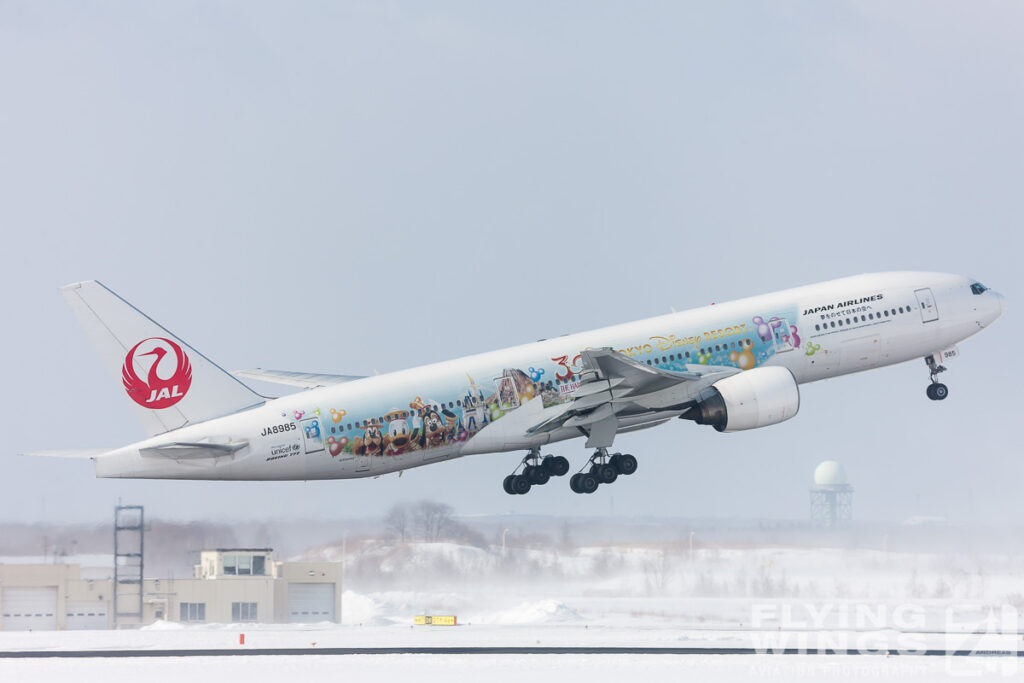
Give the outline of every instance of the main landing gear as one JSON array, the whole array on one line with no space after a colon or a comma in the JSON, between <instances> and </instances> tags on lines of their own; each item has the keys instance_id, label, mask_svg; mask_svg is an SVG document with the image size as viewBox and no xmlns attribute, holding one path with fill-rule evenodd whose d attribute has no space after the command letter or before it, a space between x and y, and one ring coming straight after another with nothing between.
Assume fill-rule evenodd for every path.
<instances>
[{"instance_id":1,"label":"main landing gear","mask_svg":"<svg viewBox=\"0 0 1024 683\"><path fill-rule=\"evenodd\" d=\"M511 495L523 495L529 492L532 487L546 484L552 476L563 476L570 470L570 463L565 457L548 455L541 457L538 449L532 449L519 465L523 467L522 472L518 474L514 472L506 477L503 482L505 492Z\"/></svg>"},{"instance_id":2,"label":"main landing gear","mask_svg":"<svg viewBox=\"0 0 1024 683\"><path fill-rule=\"evenodd\" d=\"M590 466L588 471L586 465L581 471L570 478L570 487L573 492L590 494L596 491L600 484L610 484L616 481L619 475L631 475L636 471L638 464L636 458L632 455L619 453L609 456L606 448L598 448L588 461Z\"/></svg>"},{"instance_id":3,"label":"main landing gear","mask_svg":"<svg viewBox=\"0 0 1024 683\"><path fill-rule=\"evenodd\" d=\"M939 373L946 371L945 366L936 363L934 356L927 356L925 361L930 371L930 376L931 382L927 388L926 393L929 399L937 401L945 399L948 395L949 391L945 384L938 382L937 377Z\"/></svg>"}]
</instances>

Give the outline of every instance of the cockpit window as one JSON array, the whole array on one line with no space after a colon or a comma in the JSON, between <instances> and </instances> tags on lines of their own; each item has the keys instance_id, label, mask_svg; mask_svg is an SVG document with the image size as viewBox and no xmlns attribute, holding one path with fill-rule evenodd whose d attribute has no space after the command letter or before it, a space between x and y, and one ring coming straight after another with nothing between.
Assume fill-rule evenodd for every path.
<instances>
[{"instance_id":1,"label":"cockpit window","mask_svg":"<svg viewBox=\"0 0 1024 683\"><path fill-rule=\"evenodd\" d=\"M976 282L971 285L971 290L974 295L980 295L989 289L980 283Z\"/></svg>"}]
</instances>

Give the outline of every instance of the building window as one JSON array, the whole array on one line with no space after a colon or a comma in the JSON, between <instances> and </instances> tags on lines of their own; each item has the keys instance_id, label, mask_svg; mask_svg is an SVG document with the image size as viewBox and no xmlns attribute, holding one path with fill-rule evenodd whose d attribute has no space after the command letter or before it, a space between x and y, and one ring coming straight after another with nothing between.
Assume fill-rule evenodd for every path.
<instances>
[{"instance_id":1,"label":"building window","mask_svg":"<svg viewBox=\"0 0 1024 683\"><path fill-rule=\"evenodd\" d=\"M180 622L205 621L205 603L192 603L184 602L180 604Z\"/></svg>"},{"instance_id":2,"label":"building window","mask_svg":"<svg viewBox=\"0 0 1024 683\"><path fill-rule=\"evenodd\" d=\"M239 554L226 554L223 559L224 565L224 575L242 575L247 576L251 575L262 576L266 574L265 555Z\"/></svg>"},{"instance_id":3,"label":"building window","mask_svg":"<svg viewBox=\"0 0 1024 683\"><path fill-rule=\"evenodd\" d=\"M257 603L253 602L232 602L232 622L253 622L257 621Z\"/></svg>"}]
</instances>

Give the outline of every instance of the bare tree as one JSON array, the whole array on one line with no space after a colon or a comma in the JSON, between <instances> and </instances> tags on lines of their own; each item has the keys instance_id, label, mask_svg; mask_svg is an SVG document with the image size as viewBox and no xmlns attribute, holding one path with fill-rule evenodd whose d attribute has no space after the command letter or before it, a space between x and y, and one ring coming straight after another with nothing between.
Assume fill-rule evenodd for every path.
<instances>
[{"instance_id":1,"label":"bare tree","mask_svg":"<svg viewBox=\"0 0 1024 683\"><path fill-rule=\"evenodd\" d=\"M409 506L404 504L398 504L391 507L383 519L384 524L388 532L400 541L404 543L408 537L410 522Z\"/></svg>"},{"instance_id":2,"label":"bare tree","mask_svg":"<svg viewBox=\"0 0 1024 683\"><path fill-rule=\"evenodd\" d=\"M447 504L424 500L416 504L413 509L413 522L416 529L424 541L436 541L445 537L451 527L453 508Z\"/></svg>"},{"instance_id":3,"label":"bare tree","mask_svg":"<svg viewBox=\"0 0 1024 683\"><path fill-rule=\"evenodd\" d=\"M668 548L663 548L658 557L650 559L643 563L643 567L648 594L663 594L669 582L673 567L673 562L669 552Z\"/></svg>"}]
</instances>

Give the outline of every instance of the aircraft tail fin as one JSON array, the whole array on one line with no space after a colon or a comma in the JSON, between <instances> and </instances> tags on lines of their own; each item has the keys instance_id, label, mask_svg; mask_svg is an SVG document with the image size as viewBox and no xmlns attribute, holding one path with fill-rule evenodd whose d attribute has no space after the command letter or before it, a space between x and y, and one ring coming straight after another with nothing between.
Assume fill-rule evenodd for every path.
<instances>
[{"instance_id":1,"label":"aircraft tail fin","mask_svg":"<svg viewBox=\"0 0 1024 683\"><path fill-rule=\"evenodd\" d=\"M62 294L109 370L118 380L149 435L157 435L191 424L233 413L262 404L265 400L227 372L97 281L86 281L61 287Z\"/></svg>"}]
</instances>

